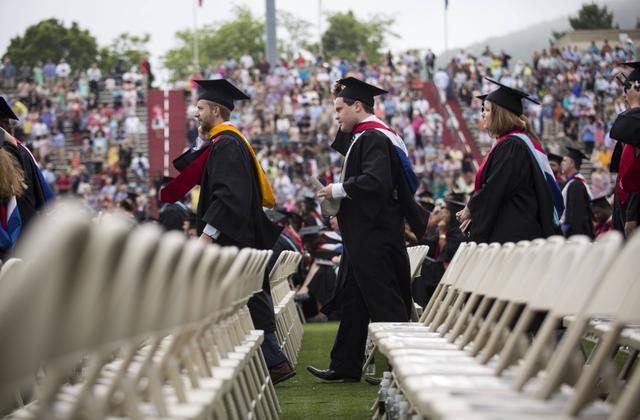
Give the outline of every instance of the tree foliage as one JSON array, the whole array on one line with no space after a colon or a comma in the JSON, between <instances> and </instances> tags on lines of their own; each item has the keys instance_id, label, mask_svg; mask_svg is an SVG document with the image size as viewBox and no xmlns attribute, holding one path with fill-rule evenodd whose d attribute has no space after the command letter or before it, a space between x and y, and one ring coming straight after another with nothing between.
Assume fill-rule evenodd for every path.
<instances>
[{"instance_id":1,"label":"tree foliage","mask_svg":"<svg viewBox=\"0 0 640 420\"><path fill-rule=\"evenodd\" d=\"M278 49L279 53L288 57L292 58L302 50L308 50L312 48L310 29L313 24L292 14L283 10L278 10L276 16L278 32ZM317 49L317 42L315 46Z\"/></svg>"},{"instance_id":2,"label":"tree foliage","mask_svg":"<svg viewBox=\"0 0 640 420\"><path fill-rule=\"evenodd\" d=\"M199 60L201 68L218 63L228 57L239 57L245 54L249 54L255 58L265 50L265 25L263 21L256 18L248 7L235 7L233 20L221 23L208 24L198 30ZM179 44L178 47L169 50L164 58L165 67L170 71L174 80L185 78L195 69L187 63L193 63L193 30L185 30L175 33Z\"/></svg>"},{"instance_id":3,"label":"tree foliage","mask_svg":"<svg viewBox=\"0 0 640 420\"><path fill-rule=\"evenodd\" d=\"M72 22L70 27L66 27L63 23L54 18L50 18L28 27L23 35L15 37L11 40L3 58L8 57L16 64L26 63L32 65L50 58L56 62L61 58L65 58L73 70L83 70L89 67L91 63L96 61L98 54L97 40L86 30L81 29L76 22Z\"/></svg>"},{"instance_id":4,"label":"tree foliage","mask_svg":"<svg viewBox=\"0 0 640 420\"><path fill-rule=\"evenodd\" d=\"M613 29L613 13L609 11L607 6L605 5L601 7L594 3L590 4L584 4L577 14L579 15L569 18L570 25L575 30L609 29Z\"/></svg>"},{"instance_id":5,"label":"tree foliage","mask_svg":"<svg viewBox=\"0 0 640 420\"><path fill-rule=\"evenodd\" d=\"M353 61L361 51L370 62L379 62L381 57L381 50L384 46L388 36L398 36L390 30L394 22L393 18L377 15L370 17L367 21L359 20L352 11L333 13L328 16L328 26L322 37L322 41L324 52L327 57L336 56L343 57Z\"/></svg>"},{"instance_id":6,"label":"tree foliage","mask_svg":"<svg viewBox=\"0 0 640 420\"><path fill-rule=\"evenodd\" d=\"M110 72L115 66L118 60L121 59L127 67L138 64L142 58L149 55L148 44L150 40L150 36L148 33L138 36L125 33L120 33L108 46L100 48L99 53L100 68L106 72Z\"/></svg>"}]
</instances>

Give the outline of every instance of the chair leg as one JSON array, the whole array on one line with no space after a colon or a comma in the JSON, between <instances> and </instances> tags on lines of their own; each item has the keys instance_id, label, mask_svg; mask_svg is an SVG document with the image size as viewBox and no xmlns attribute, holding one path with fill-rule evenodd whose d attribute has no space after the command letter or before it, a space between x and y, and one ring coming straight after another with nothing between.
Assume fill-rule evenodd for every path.
<instances>
[{"instance_id":1,"label":"chair leg","mask_svg":"<svg viewBox=\"0 0 640 420\"><path fill-rule=\"evenodd\" d=\"M483 349L489 338L493 327L495 322L498 320L499 316L506 304L506 302L502 301L495 301L486 319L480 328L479 332L475 338L473 346L471 350L470 355L474 357L478 355L481 350Z\"/></svg>"},{"instance_id":2,"label":"chair leg","mask_svg":"<svg viewBox=\"0 0 640 420\"><path fill-rule=\"evenodd\" d=\"M498 323L494 329L487 344L482 353L479 360L481 364L485 364L497 353L501 350L504 336L508 331L508 326L513 320L516 315L520 305L513 303L509 303L506 308ZM521 327L523 331L526 327ZM511 336L515 336L512 331ZM526 320L524 321L531 322Z\"/></svg>"},{"instance_id":3,"label":"chair leg","mask_svg":"<svg viewBox=\"0 0 640 420\"><path fill-rule=\"evenodd\" d=\"M596 380L600 377L605 364L610 361L618 346L617 342L619 335L623 328L621 324L614 324L611 328L605 335L602 340L602 344L597 353L593 358L592 364L584 366L583 373L575 387L575 391L570 400L567 409L567 413L572 416L576 416L580 411L583 408L597 396Z\"/></svg>"},{"instance_id":4,"label":"chair leg","mask_svg":"<svg viewBox=\"0 0 640 420\"><path fill-rule=\"evenodd\" d=\"M541 386L535 394L536 398L543 399L547 399L564 383L567 374L566 367L570 365L577 352L581 343L582 337L588 325L588 319L580 318L574 321L556 350L556 355L551 359L547 368L547 373Z\"/></svg>"},{"instance_id":5,"label":"chair leg","mask_svg":"<svg viewBox=\"0 0 640 420\"><path fill-rule=\"evenodd\" d=\"M638 398L640 391L640 369L636 368L630 379L627 383L625 390L618 401L610 418L610 420L623 420L637 418L640 416L640 398Z\"/></svg>"},{"instance_id":6,"label":"chair leg","mask_svg":"<svg viewBox=\"0 0 640 420\"><path fill-rule=\"evenodd\" d=\"M476 305L480 296L477 294L472 294L465 305L457 320L453 327L451 332L447 338L448 343L454 343L456 339L462 332L469 319L471 312Z\"/></svg>"},{"instance_id":7,"label":"chair leg","mask_svg":"<svg viewBox=\"0 0 640 420\"><path fill-rule=\"evenodd\" d=\"M539 362L544 350L554 338L553 336L558 323L558 318L548 314L536 338L524 359L522 366L518 372L515 382L514 389L521 391L525 384L540 370ZM500 362L496 369L496 375L500 375L503 371L511 365L512 359L508 353L500 356ZM506 345L504 352L509 352L510 350Z\"/></svg>"},{"instance_id":8,"label":"chair leg","mask_svg":"<svg viewBox=\"0 0 640 420\"><path fill-rule=\"evenodd\" d=\"M458 345L458 349L461 350L469 344L474 338L474 336L482 318L486 312L490 302L490 298L485 297L481 302L479 306L471 320L468 324Z\"/></svg>"}]
</instances>

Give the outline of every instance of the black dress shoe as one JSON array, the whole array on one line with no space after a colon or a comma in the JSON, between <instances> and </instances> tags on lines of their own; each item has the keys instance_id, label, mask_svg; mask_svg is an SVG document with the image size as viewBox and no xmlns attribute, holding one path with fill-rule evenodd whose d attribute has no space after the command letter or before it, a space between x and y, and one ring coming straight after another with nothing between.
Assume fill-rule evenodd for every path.
<instances>
[{"instance_id":1,"label":"black dress shoe","mask_svg":"<svg viewBox=\"0 0 640 420\"><path fill-rule=\"evenodd\" d=\"M369 376L365 377L365 382L371 385L375 386L379 386L381 383L382 379L380 378L372 377Z\"/></svg>"},{"instance_id":2,"label":"black dress shoe","mask_svg":"<svg viewBox=\"0 0 640 420\"><path fill-rule=\"evenodd\" d=\"M331 369L321 370L311 366L308 366L307 369L311 374L321 379L329 381L337 381L341 380L345 382L359 382L360 378L346 376L332 370Z\"/></svg>"}]
</instances>

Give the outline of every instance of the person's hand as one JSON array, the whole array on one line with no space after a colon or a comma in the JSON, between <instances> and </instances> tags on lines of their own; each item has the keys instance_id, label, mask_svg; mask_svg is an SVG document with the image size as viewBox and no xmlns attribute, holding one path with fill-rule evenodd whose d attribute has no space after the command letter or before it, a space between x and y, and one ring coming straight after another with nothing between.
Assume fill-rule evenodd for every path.
<instances>
[{"instance_id":1,"label":"person's hand","mask_svg":"<svg viewBox=\"0 0 640 420\"><path fill-rule=\"evenodd\" d=\"M203 233L203 234L200 235L199 240L202 241L207 244L211 244L213 243L213 239L209 236Z\"/></svg>"},{"instance_id":2,"label":"person's hand","mask_svg":"<svg viewBox=\"0 0 640 420\"><path fill-rule=\"evenodd\" d=\"M326 199L331 199L333 198L332 193L332 185L334 184L327 184L329 185L325 186L319 190L318 191L317 195L319 198Z\"/></svg>"},{"instance_id":3,"label":"person's hand","mask_svg":"<svg viewBox=\"0 0 640 420\"><path fill-rule=\"evenodd\" d=\"M409 241L414 243L417 242L417 238L415 234L411 231L410 227L406 224L405 225L405 238Z\"/></svg>"},{"instance_id":4,"label":"person's hand","mask_svg":"<svg viewBox=\"0 0 640 420\"><path fill-rule=\"evenodd\" d=\"M624 232L626 237L628 238L638 226L638 222L636 221L629 221L625 223L624 228Z\"/></svg>"},{"instance_id":5,"label":"person's hand","mask_svg":"<svg viewBox=\"0 0 640 420\"><path fill-rule=\"evenodd\" d=\"M468 207L465 207L463 210L459 211L456 215L457 220L462 224L464 222L471 219L471 215L470 211Z\"/></svg>"}]
</instances>

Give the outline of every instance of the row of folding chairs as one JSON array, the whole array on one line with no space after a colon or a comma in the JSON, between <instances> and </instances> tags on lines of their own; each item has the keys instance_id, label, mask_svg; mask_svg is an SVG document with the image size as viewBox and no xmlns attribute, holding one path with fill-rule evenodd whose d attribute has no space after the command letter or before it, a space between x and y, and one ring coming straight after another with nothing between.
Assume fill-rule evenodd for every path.
<instances>
[{"instance_id":1,"label":"row of folding chairs","mask_svg":"<svg viewBox=\"0 0 640 420\"><path fill-rule=\"evenodd\" d=\"M187 240L178 232L163 233L158 226L151 224L136 226L123 219L112 217L94 223L81 212L68 210L35 223L22 241L17 254L24 262L4 265L0 281L0 413L14 419L57 418L101 419L132 418L219 419L278 418L280 408L260 347L264 332L255 330L245 304L259 290L271 252L210 245L198 240Z\"/></svg>"},{"instance_id":2,"label":"row of folding chairs","mask_svg":"<svg viewBox=\"0 0 640 420\"><path fill-rule=\"evenodd\" d=\"M291 251L283 251L279 256L269 276L270 281L271 293L273 299L276 324L276 332L281 348L293 366L297 365L298 355L302 344L303 332L303 321L299 315L297 303L293 300L295 293L291 286L291 278L298 270L302 255L299 253Z\"/></svg>"},{"instance_id":3,"label":"row of folding chairs","mask_svg":"<svg viewBox=\"0 0 640 420\"><path fill-rule=\"evenodd\" d=\"M427 245L416 245L418 246L407 247L407 253L409 258L411 279L410 279L412 283L421 273L422 265L427 255L429 248ZM373 360L377 348L374 342L372 341L371 336L368 335L365 352L365 361L363 365L362 371L367 373L367 368ZM411 321L414 322L421 316L423 308L413 301L411 311Z\"/></svg>"},{"instance_id":4,"label":"row of folding chairs","mask_svg":"<svg viewBox=\"0 0 640 420\"><path fill-rule=\"evenodd\" d=\"M588 238L578 236L567 239L560 237L500 245L467 243L461 245L418 323L371 323L369 329L370 336L393 368L391 373L386 373L374 411L377 418L482 419L594 418L629 419L640 417L640 369L635 369L640 341L637 328L640 324L640 282L636 265L640 249L640 235L635 235L624 245L620 234L612 231L592 243ZM587 334L597 343L593 349L584 348Z\"/></svg>"},{"instance_id":5,"label":"row of folding chairs","mask_svg":"<svg viewBox=\"0 0 640 420\"><path fill-rule=\"evenodd\" d=\"M429 250L429 246L425 245L419 245L415 246L409 247L408 246L407 251L409 257L410 263L411 281L415 280L415 278L421 275L422 265L427 256ZM422 315L423 309L420 305L414 302L413 307L412 320L415 321Z\"/></svg>"}]
</instances>

